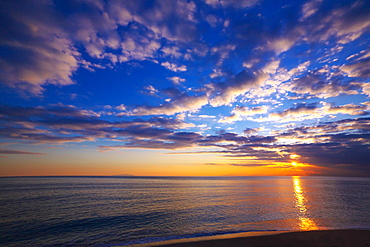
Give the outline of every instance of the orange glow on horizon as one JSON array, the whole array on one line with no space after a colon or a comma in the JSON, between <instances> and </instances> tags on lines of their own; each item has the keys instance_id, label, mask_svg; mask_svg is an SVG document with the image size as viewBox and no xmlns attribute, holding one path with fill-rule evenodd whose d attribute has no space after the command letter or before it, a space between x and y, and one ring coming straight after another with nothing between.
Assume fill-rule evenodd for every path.
<instances>
[{"instance_id":1,"label":"orange glow on horizon","mask_svg":"<svg viewBox=\"0 0 370 247\"><path fill-rule=\"evenodd\" d=\"M165 153L165 150L137 150L131 149L118 152L112 152L108 157L103 153L86 150L77 150L69 149L67 153L63 153L57 150L53 150L50 154L41 156L35 161L31 161L25 156L15 156L12 160L0 167L0 175L3 176L99 176L106 176L126 174L137 176L303 176L316 174L322 168L298 161L299 156L293 153L289 154L281 153L285 157L290 155L297 159L292 159L288 162L275 162L259 160L255 157L250 157L243 159L236 157L220 156L212 154L177 154L176 156Z\"/></svg>"}]
</instances>

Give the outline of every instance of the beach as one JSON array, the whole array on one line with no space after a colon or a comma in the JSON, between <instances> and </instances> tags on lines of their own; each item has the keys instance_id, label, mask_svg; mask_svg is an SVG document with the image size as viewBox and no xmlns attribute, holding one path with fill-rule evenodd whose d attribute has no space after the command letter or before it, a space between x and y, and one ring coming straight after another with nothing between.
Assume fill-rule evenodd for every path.
<instances>
[{"instance_id":1,"label":"beach","mask_svg":"<svg viewBox=\"0 0 370 247\"><path fill-rule=\"evenodd\" d=\"M356 230L351 229L347 230L325 230L282 232L250 232L235 234L220 235L216 236L164 241L144 244L130 245L130 247L152 247L156 246L167 247L200 247L243 246L253 247L262 246L286 247L289 246L309 247L316 246L327 247L332 246L351 247L370 246L370 230Z\"/></svg>"}]
</instances>

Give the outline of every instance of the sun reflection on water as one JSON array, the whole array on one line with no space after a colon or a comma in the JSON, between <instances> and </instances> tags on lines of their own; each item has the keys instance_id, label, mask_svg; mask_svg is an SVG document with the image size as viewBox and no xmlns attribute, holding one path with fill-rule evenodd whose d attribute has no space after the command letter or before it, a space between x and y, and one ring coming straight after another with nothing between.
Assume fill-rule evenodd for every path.
<instances>
[{"instance_id":1,"label":"sun reflection on water","mask_svg":"<svg viewBox=\"0 0 370 247\"><path fill-rule=\"evenodd\" d=\"M318 229L318 228L314 221L307 217L307 208L305 205L306 198L304 196L302 188L300 182L300 177L298 176L293 176L294 193L296 198L296 206L299 210L299 218L300 222L299 226L301 230L314 230Z\"/></svg>"}]
</instances>

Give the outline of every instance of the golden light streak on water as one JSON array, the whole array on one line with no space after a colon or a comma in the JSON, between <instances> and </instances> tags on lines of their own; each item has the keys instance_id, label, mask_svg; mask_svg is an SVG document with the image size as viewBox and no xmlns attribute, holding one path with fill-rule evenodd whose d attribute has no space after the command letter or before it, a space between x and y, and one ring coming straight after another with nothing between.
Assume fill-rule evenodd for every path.
<instances>
[{"instance_id":1,"label":"golden light streak on water","mask_svg":"<svg viewBox=\"0 0 370 247\"><path fill-rule=\"evenodd\" d=\"M307 216L307 208L305 205L306 197L305 199L304 195L300 182L300 177L298 176L293 176L292 178L293 180L294 192L296 199L296 206L299 210L299 221L300 219L299 228L302 230L317 230L318 228L315 222L309 218Z\"/></svg>"}]
</instances>

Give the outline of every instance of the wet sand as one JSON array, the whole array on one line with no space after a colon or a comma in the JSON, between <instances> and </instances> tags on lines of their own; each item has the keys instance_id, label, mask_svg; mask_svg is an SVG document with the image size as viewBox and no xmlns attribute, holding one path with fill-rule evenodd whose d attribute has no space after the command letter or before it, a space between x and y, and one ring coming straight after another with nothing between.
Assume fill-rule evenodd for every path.
<instances>
[{"instance_id":1,"label":"wet sand","mask_svg":"<svg viewBox=\"0 0 370 247\"><path fill-rule=\"evenodd\" d=\"M293 246L298 247L331 246L355 247L366 246L370 246L370 230L354 230L322 230L308 231L286 232L250 232L234 234L220 235L208 237L203 237L187 239L173 240L144 244L132 245L129 247L149 247L153 246L170 247L208 247L241 246L251 247L264 246L284 247Z\"/></svg>"}]
</instances>

